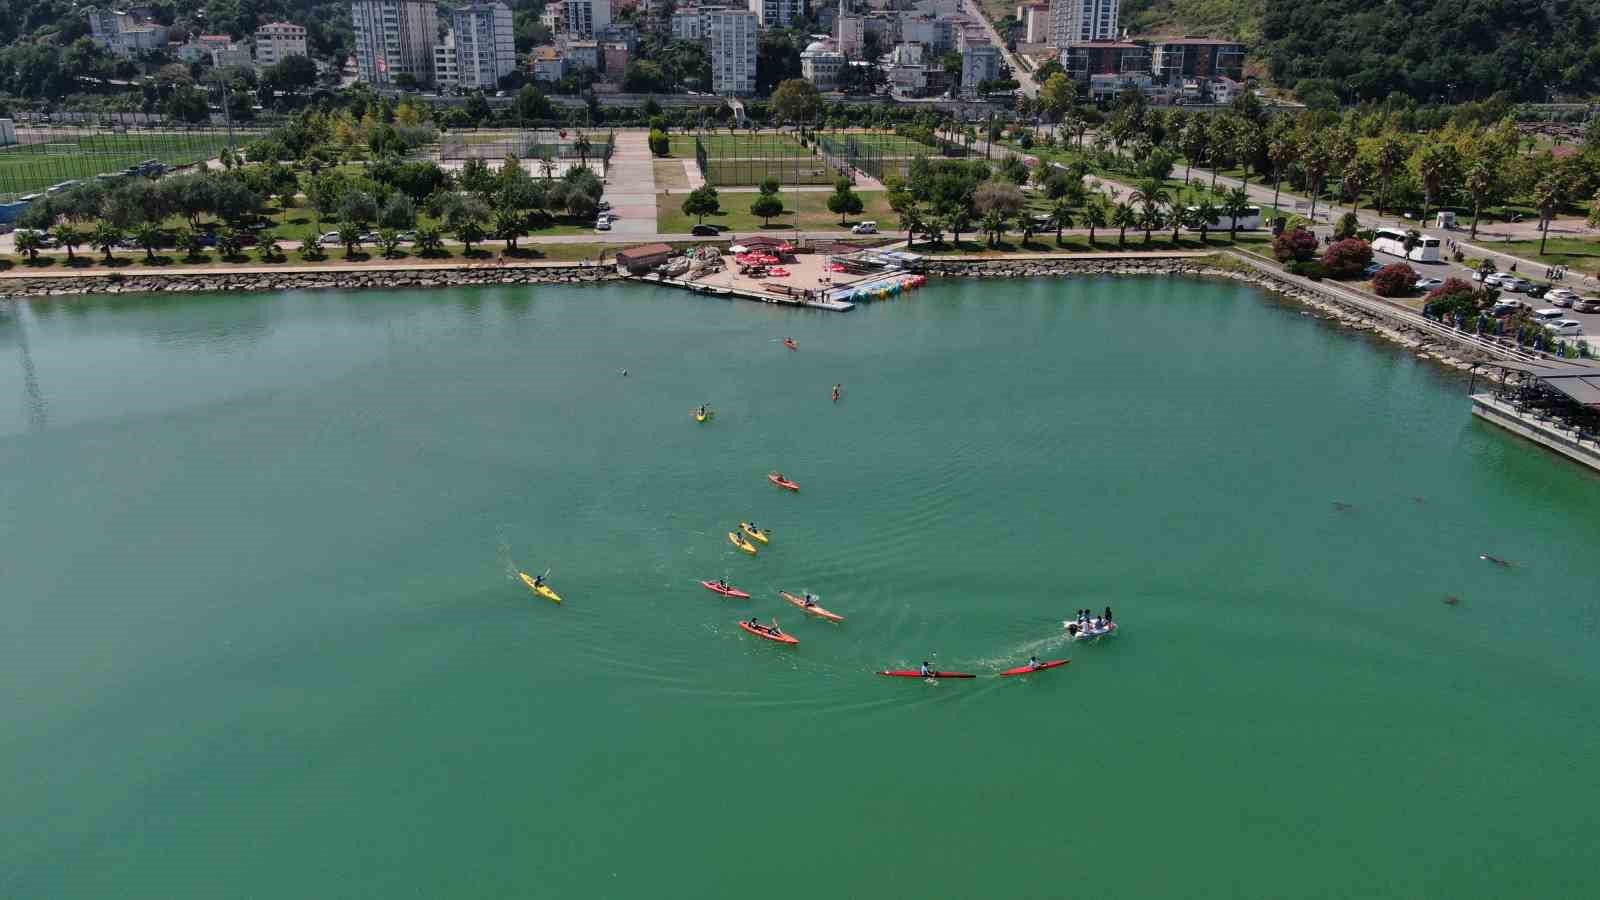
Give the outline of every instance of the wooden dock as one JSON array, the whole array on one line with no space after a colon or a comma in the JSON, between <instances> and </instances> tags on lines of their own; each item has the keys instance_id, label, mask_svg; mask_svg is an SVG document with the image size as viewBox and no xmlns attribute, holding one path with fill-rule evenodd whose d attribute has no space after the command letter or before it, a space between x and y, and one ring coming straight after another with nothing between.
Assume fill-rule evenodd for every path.
<instances>
[{"instance_id":1,"label":"wooden dock","mask_svg":"<svg viewBox=\"0 0 1600 900\"><path fill-rule=\"evenodd\" d=\"M839 312L847 312L855 308L855 303L819 297L808 299L792 294L754 290L667 277L654 273L631 276L635 280L683 289L701 295L744 299L776 305L811 308Z\"/></svg>"}]
</instances>

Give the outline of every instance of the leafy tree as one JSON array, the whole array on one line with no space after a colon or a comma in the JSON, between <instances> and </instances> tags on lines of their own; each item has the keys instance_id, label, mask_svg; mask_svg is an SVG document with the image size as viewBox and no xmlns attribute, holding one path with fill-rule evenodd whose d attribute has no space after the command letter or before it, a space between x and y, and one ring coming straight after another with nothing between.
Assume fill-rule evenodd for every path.
<instances>
[{"instance_id":1,"label":"leafy tree","mask_svg":"<svg viewBox=\"0 0 1600 900\"><path fill-rule=\"evenodd\" d=\"M203 245L198 234L191 229L181 229L174 235L174 245L178 251L182 253L186 260L196 260L203 254Z\"/></svg>"},{"instance_id":2,"label":"leafy tree","mask_svg":"<svg viewBox=\"0 0 1600 900\"><path fill-rule=\"evenodd\" d=\"M83 243L81 236L74 228L66 224L62 224L55 227L51 233L57 245L66 248L68 255L69 263L75 259L74 248Z\"/></svg>"},{"instance_id":3,"label":"leafy tree","mask_svg":"<svg viewBox=\"0 0 1600 900\"><path fill-rule=\"evenodd\" d=\"M1311 260L1315 254L1318 242L1316 236L1310 231L1302 227L1297 227L1283 231L1273 240L1273 251L1275 258L1282 262L1303 262Z\"/></svg>"},{"instance_id":4,"label":"leafy tree","mask_svg":"<svg viewBox=\"0 0 1600 900\"><path fill-rule=\"evenodd\" d=\"M1321 263L1329 276L1336 278L1352 278L1360 275L1373 258L1372 246L1367 242L1358 238L1348 238L1331 243L1323 252Z\"/></svg>"},{"instance_id":5,"label":"leafy tree","mask_svg":"<svg viewBox=\"0 0 1600 900\"><path fill-rule=\"evenodd\" d=\"M1564 200L1563 185L1553 173L1540 180L1534 190L1534 204L1540 215L1540 256L1544 255L1550 222Z\"/></svg>"},{"instance_id":6,"label":"leafy tree","mask_svg":"<svg viewBox=\"0 0 1600 900\"><path fill-rule=\"evenodd\" d=\"M1433 140L1424 144L1418 151L1413 161L1415 173L1424 186L1425 190L1421 221L1426 223L1430 207L1445 187L1457 179L1460 171L1460 156L1454 145L1440 140Z\"/></svg>"},{"instance_id":7,"label":"leafy tree","mask_svg":"<svg viewBox=\"0 0 1600 900\"><path fill-rule=\"evenodd\" d=\"M1043 81L1039 93L1039 105L1042 112L1058 121L1071 109L1076 98L1077 83L1062 72L1055 72Z\"/></svg>"},{"instance_id":8,"label":"leafy tree","mask_svg":"<svg viewBox=\"0 0 1600 900\"><path fill-rule=\"evenodd\" d=\"M764 219L764 225L770 225L771 218L783 214L784 210L784 205L781 199L775 194L760 193L751 205L750 209L751 213Z\"/></svg>"},{"instance_id":9,"label":"leafy tree","mask_svg":"<svg viewBox=\"0 0 1600 900\"><path fill-rule=\"evenodd\" d=\"M670 80L664 68L653 60L641 59L629 62L624 71L622 79L622 89L629 93L668 93L671 89Z\"/></svg>"},{"instance_id":10,"label":"leafy tree","mask_svg":"<svg viewBox=\"0 0 1600 900\"><path fill-rule=\"evenodd\" d=\"M765 195L774 195L779 193L781 186L779 180L775 177L770 176L763 179L758 186L759 193Z\"/></svg>"},{"instance_id":11,"label":"leafy tree","mask_svg":"<svg viewBox=\"0 0 1600 900\"><path fill-rule=\"evenodd\" d=\"M1378 201L1377 212L1380 217L1384 214L1385 203L1395 175L1399 170L1405 159L1405 146L1397 136L1390 134L1382 138L1376 152L1376 164L1381 186Z\"/></svg>"},{"instance_id":12,"label":"leafy tree","mask_svg":"<svg viewBox=\"0 0 1600 900\"><path fill-rule=\"evenodd\" d=\"M391 196L385 204L377 217L377 221L380 227L385 229L400 230L411 229L416 223L416 209L410 198L402 194L396 194Z\"/></svg>"},{"instance_id":13,"label":"leafy tree","mask_svg":"<svg viewBox=\"0 0 1600 900\"><path fill-rule=\"evenodd\" d=\"M391 228L386 228L379 231L378 243L384 259L394 259L398 254L398 250L401 244L399 233Z\"/></svg>"},{"instance_id":14,"label":"leafy tree","mask_svg":"<svg viewBox=\"0 0 1600 900\"><path fill-rule=\"evenodd\" d=\"M321 260L325 255L320 235L312 234L302 241L300 251L302 258L306 260Z\"/></svg>"},{"instance_id":15,"label":"leafy tree","mask_svg":"<svg viewBox=\"0 0 1600 900\"><path fill-rule=\"evenodd\" d=\"M847 216L860 214L864 208L864 204L860 196L852 190L850 183L847 178L841 177L836 181L834 192L828 197L827 208L832 212L841 216L840 225L845 225Z\"/></svg>"},{"instance_id":16,"label":"leafy tree","mask_svg":"<svg viewBox=\"0 0 1600 900\"><path fill-rule=\"evenodd\" d=\"M992 248L997 246L1001 236L1006 229L1007 218L997 207L984 213L981 223L983 229L989 236L988 245Z\"/></svg>"},{"instance_id":17,"label":"leafy tree","mask_svg":"<svg viewBox=\"0 0 1600 900\"><path fill-rule=\"evenodd\" d=\"M1497 167L1492 158L1484 156L1473 161L1466 174L1464 185L1473 200L1473 218L1468 239L1476 239L1481 209L1484 202L1497 187L1499 179Z\"/></svg>"},{"instance_id":18,"label":"leafy tree","mask_svg":"<svg viewBox=\"0 0 1600 900\"><path fill-rule=\"evenodd\" d=\"M372 195L364 191L352 191L342 198L339 208L340 219L347 224L352 224L364 231L378 216L378 209L376 201Z\"/></svg>"},{"instance_id":19,"label":"leafy tree","mask_svg":"<svg viewBox=\"0 0 1600 900\"><path fill-rule=\"evenodd\" d=\"M227 260L234 260L238 259L244 245L243 236L237 229L229 227L222 230L217 236L217 245L223 258Z\"/></svg>"},{"instance_id":20,"label":"leafy tree","mask_svg":"<svg viewBox=\"0 0 1600 900\"><path fill-rule=\"evenodd\" d=\"M421 226L416 229L416 245L421 255L427 257L438 256L443 250L444 244L441 234L437 228L430 226Z\"/></svg>"},{"instance_id":21,"label":"leafy tree","mask_svg":"<svg viewBox=\"0 0 1600 900\"><path fill-rule=\"evenodd\" d=\"M517 240L527 234L527 224L526 217L518 211L511 209L501 209L496 212L494 220L494 236L505 241L509 250L517 250Z\"/></svg>"},{"instance_id":22,"label":"leafy tree","mask_svg":"<svg viewBox=\"0 0 1600 900\"><path fill-rule=\"evenodd\" d=\"M798 78L791 78L780 83L772 95L770 104L773 117L777 122L792 124L809 123L816 119L820 98L816 87L808 81Z\"/></svg>"},{"instance_id":23,"label":"leafy tree","mask_svg":"<svg viewBox=\"0 0 1600 900\"><path fill-rule=\"evenodd\" d=\"M699 223L703 223L705 216L717 214L720 210L720 205L716 189L708 185L692 191L683 202L681 208L684 214L696 216Z\"/></svg>"},{"instance_id":24,"label":"leafy tree","mask_svg":"<svg viewBox=\"0 0 1600 900\"><path fill-rule=\"evenodd\" d=\"M482 226L475 220L468 219L457 226L455 230L456 237L465 247L465 252L470 256L474 244L482 241L485 236Z\"/></svg>"},{"instance_id":25,"label":"leafy tree","mask_svg":"<svg viewBox=\"0 0 1600 900\"><path fill-rule=\"evenodd\" d=\"M1026 204L1026 200L1020 189L1013 182L997 180L991 180L978 185L973 195L972 206L981 215L987 216L990 212L998 212L1003 219L1016 216Z\"/></svg>"},{"instance_id":26,"label":"leafy tree","mask_svg":"<svg viewBox=\"0 0 1600 900\"><path fill-rule=\"evenodd\" d=\"M670 138L667 133L659 129L651 129L648 138L648 145L651 151L655 156L662 157L668 156L670 152Z\"/></svg>"},{"instance_id":27,"label":"leafy tree","mask_svg":"<svg viewBox=\"0 0 1600 900\"><path fill-rule=\"evenodd\" d=\"M1393 263L1382 268L1374 276L1372 281L1374 292L1382 297L1394 297L1407 295L1413 291L1418 277L1417 273L1407 263Z\"/></svg>"}]
</instances>

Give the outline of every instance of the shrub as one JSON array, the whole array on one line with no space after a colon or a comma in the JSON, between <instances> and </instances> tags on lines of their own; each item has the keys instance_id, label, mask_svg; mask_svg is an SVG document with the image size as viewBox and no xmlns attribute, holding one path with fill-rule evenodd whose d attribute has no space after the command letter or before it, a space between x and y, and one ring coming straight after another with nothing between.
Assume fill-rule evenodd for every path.
<instances>
[{"instance_id":1,"label":"shrub","mask_svg":"<svg viewBox=\"0 0 1600 900\"><path fill-rule=\"evenodd\" d=\"M670 139L662 129L654 128L649 132L648 145L654 155L663 157L667 156L670 150Z\"/></svg>"},{"instance_id":2,"label":"shrub","mask_svg":"<svg viewBox=\"0 0 1600 900\"><path fill-rule=\"evenodd\" d=\"M1346 239L1358 236L1360 228L1358 219L1354 212L1347 211L1340 218L1334 232L1334 237L1338 239Z\"/></svg>"},{"instance_id":3,"label":"shrub","mask_svg":"<svg viewBox=\"0 0 1600 900\"><path fill-rule=\"evenodd\" d=\"M1373 255L1370 244L1357 238L1348 238L1329 245L1322 254L1321 263L1331 278L1352 278L1360 275L1365 268L1372 260Z\"/></svg>"},{"instance_id":4,"label":"shrub","mask_svg":"<svg viewBox=\"0 0 1600 900\"><path fill-rule=\"evenodd\" d=\"M1306 262L1313 259L1317 246L1317 239L1313 233L1301 227L1296 227L1279 234L1273 241L1273 252L1276 259L1286 263L1292 261Z\"/></svg>"},{"instance_id":5,"label":"shrub","mask_svg":"<svg viewBox=\"0 0 1600 900\"><path fill-rule=\"evenodd\" d=\"M1418 275L1407 263L1393 263L1379 270L1373 278L1374 291L1381 297L1394 297L1406 295L1413 291Z\"/></svg>"},{"instance_id":6,"label":"shrub","mask_svg":"<svg viewBox=\"0 0 1600 900\"><path fill-rule=\"evenodd\" d=\"M1289 263L1285 268L1289 273L1308 278L1314 281L1320 280L1329 274L1321 262L1314 261L1295 261Z\"/></svg>"},{"instance_id":7,"label":"shrub","mask_svg":"<svg viewBox=\"0 0 1600 900\"><path fill-rule=\"evenodd\" d=\"M1427 294L1423 311L1426 316L1443 320L1453 319L1458 316L1465 320L1469 320L1486 311L1498 296L1498 292L1479 289L1471 282L1458 278L1450 278Z\"/></svg>"}]
</instances>

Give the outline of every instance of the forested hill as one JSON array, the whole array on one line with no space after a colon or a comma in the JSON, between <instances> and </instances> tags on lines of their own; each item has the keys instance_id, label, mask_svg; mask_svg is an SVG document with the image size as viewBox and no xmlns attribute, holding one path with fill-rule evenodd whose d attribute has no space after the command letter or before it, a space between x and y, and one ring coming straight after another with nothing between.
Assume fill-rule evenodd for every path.
<instances>
[{"instance_id":1,"label":"forested hill","mask_svg":"<svg viewBox=\"0 0 1600 900\"><path fill-rule=\"evenodd\" d=\"M1482 100L1503 91L1516 100L1543 100L1550 84L1559 95L1583 98L1600 92L1600 0L1201 0L1123 0L1122 23L1136 36L1191 34L1240 38L1274 83L1315 102L1381 100L1398 91L1424 103L1431 99Z\"/></svg>"}]
</instances>

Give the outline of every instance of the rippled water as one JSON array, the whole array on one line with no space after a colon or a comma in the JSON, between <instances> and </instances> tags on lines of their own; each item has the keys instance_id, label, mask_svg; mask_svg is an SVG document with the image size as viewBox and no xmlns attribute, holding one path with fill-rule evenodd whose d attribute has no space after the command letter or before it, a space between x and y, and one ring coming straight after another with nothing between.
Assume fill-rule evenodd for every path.
<instances>
[{"instance_id":1,"label":"rippled water","mask_svg":"<svg viewBox=\"0 0 1600 900\"><path fill-rule=\"evenodd\" d=\"M950 283L846 315L799 312L633 287L134 299L15 307L0 317L0 349L14 362L0 394L0 710L0 895L24 897L499 896L1584 896L1596 893L1597 597L1600 479L1469 417L1461 378L1230 284L1165 279ZM1074 663L1028 678L926 683L871 674L920 662L989 674L1036 654ZM1096 645L1067 645L1059 624L1077 608L1110 605L1126 633ZM756 559L734 551L724 533L751 518L775 533ZM749 637L735 624L775 615L802 643L790 649ZM814 590L846 623L807 619L775 594ZM548 568L565 606L530 597L515 573ZM724 575L755 599L724 601L696 583ZM776 467L803 485L792 495L765 482ZM720 412L707 426L688 415L702 401Z\"/></svg>"}]
</instances>

